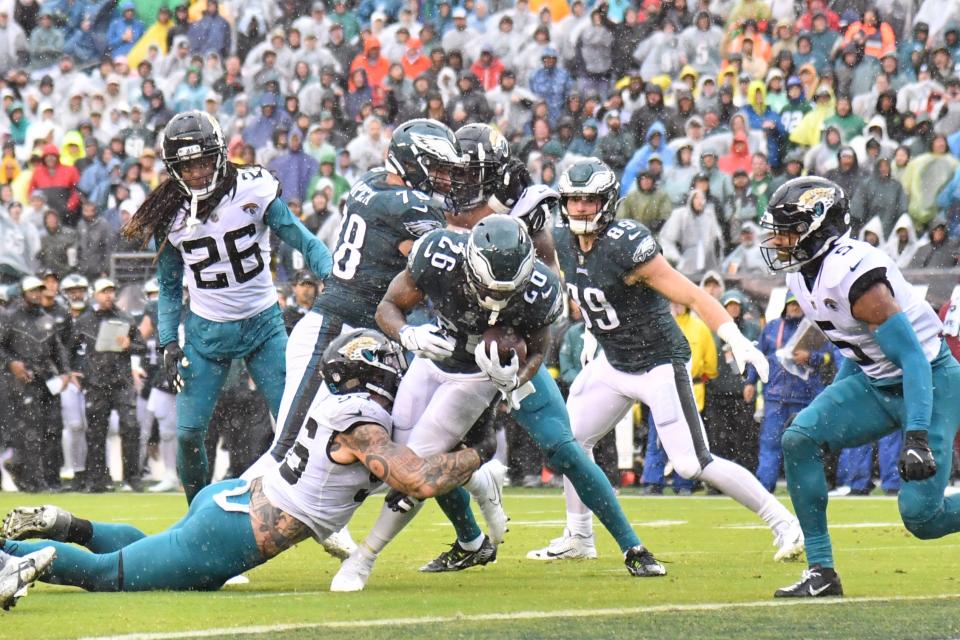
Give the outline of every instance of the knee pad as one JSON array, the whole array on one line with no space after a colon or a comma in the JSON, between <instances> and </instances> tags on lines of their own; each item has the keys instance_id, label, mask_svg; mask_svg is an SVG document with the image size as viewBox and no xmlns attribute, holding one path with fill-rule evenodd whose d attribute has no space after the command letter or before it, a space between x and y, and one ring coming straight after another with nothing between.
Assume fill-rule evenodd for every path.
<instances>
[{"instance_id":1,"label":"knee pad","mask_svg":"<svg viewBox=\"0 0 960 640\"><path fill-rule=\"evenodd\" d=\"M547 456L548 464L550 468L559 473L566 474L569 469L579 463L590 463L581 445L571 438L554 448L552 452L544 452ZM578 460L582 457L582 461Z\"/></svg>"},{"instance_id":2,"label":"knee pad","mask_svg":"<svg viewBox=\"0 0 960 640\"><path fill-rule=\"evenodd\" d=\"M908 531L917 538L923 540L935 539L943 536L943 533L933 526L933 520L920 521L912 520L902 517L903 524Z\"/></svg>"},{"instance_id":3,"label":"knee pad","mask_svg":"<svg viewBox=\"0 0 960 640\"><path fill-rule=\"evenodd\" d=\"M898 501L898 505L901 517L905 527L912 534L919 539L933 539L942 537L944 533L938 523L938 518L943 512L942 504L943 500L942 492L931 495L926 495L915 489L909 489L901 492Z\"/></svg>"},{"instance_id":4,"label":"knee pad","mask_svg":"<svg viewBox=\"0 0 960 640\"><path fill-rule=\"evenodd\" d=\"M673 465L674 471L684 479L693 480L697 478L701 473L703 469L700 464L696 456L682 456L675 459L670 459L671 464Z\"/></svg>"}]
</instances>

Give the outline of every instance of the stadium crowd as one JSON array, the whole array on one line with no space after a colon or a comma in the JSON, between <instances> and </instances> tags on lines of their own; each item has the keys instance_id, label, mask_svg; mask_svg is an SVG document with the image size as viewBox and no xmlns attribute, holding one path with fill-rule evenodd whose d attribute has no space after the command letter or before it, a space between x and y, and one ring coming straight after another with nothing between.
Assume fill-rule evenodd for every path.
<instances>
[{"instance_id":1,"label":"stadium crowd","mask_svg":"<svg viewBox=\"0 0 960 640\"><path fill-rule=\"evenodd\" d=\"M850 201L854 235L886 250L902 269L955 267L960 237L960 4L952 0L637 0L518 0L410 1L199 0L189 5L160 0L6 0L0 4L0 280L8 309L0 320L4 460L21 490L58 490L61 464L83 473L76 489L109 490L104 444L112 411L118 419L125 484L139 491L147 441L164 439L163 418L149 406L151 372L158 362L149 324L118 308L111 255L154 249L133 244L118 233L150 192L168 177L157 153L158 135L175 113L196 108L213 114L222 125L231 162L262 165L277 176L290 209L331 248L336 243L343 199L358 176L383 162L393 126L423 116L456 128L474 122L492 124L504 134L537 183L553 186L564 168L581 156L598 156L620 175L619 217L640 221L657 233L665 258L720 299L748 337L757 339L773 365L771 382L758 391L755 378L741 379L730 354L686 308L674 312L693 349L697 400L717 453L749 466L768 487L779 477L779 435L787 421L833 377L837 354L826 348L796 358L802 374L783 369L775 355L797 328L803 312L788 300L781 318L761 326L761 312L741 291L725 288L725 276L766 275L757 223L773 191L792 176L822 175L841 185ZM614 482L642 482L652 492L663 491L663 462L655 435L638 412L597 449ZM247 425L234 407L250 396L247 374L238 370L232 392L221 400L234 473L270 441L266 406L255 407L258 426ZM296 252L278 243L276 271L290 328L323 290ZM573 310L557 329L552 364L559 381L569 383L598 347ZM529 437L502 414L513 484L537 485L548 476ZM861 451L841 463L838 484L869 493L871 455ZM120 327L106 346L99 328L106 319ZM241 429L260 429L256 438L230 437ZM882 488L896 492L894 470ZM644 464L634 462L634 450L647 452Z\"/></svg>"}]
</instances>

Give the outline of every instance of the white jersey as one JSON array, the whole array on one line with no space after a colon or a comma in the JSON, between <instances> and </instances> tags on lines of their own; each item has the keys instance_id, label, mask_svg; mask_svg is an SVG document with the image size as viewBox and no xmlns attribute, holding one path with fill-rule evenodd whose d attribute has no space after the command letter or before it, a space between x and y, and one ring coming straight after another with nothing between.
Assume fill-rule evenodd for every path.
<instances>
[{"instance_id":1,"label":"white jersey","mask_svg":"<svg viewBox=\"0 0 960 640\"><path fill-rule=\"evenodd\" d=\"M274 506L283 510L309 526L319 541L345 526L366 497L382 484L376 477L359 462L345 465L334 462L328 454L330 444L334 436L358 424L379 424L392 435L392 423L390 413L364 392L344 395L330 395L313 407L293 446L282 461L264 474L262 484L264 493Z\"/></svg>"},{"instance_id":2,"label":"white jersey","mask_svg":"<svg viewBox=\"0 0 960 640\"><path fill-rule=\"evenodd\" d=\"M860 278L875 270L882 270L892 289L895 300L906 315L914 330L928 360L932 361L940 352L942 324L934 311L904 278L895 263L882 251L864 242L845 237L839 240L824 258L812 289L808 289L803 275L798 272L787 274L787 283L807 317L817 325L846 358L853 359L870 378L881 379L902 375L900 368L886 357L866 323L853 318L850 300L851 289Z\"/></svg>"},{"instance_id":3,"label":"white jersey","mask_svg":"<svg viewBox=\"0 0 960 640\"><path fill-rule=\"evenodd\" d=\"M279 194L279 182L262 167L239 168L235 191L226 195L205 221L190 227L185 224L190 212L188 206L178 213L168 234L168 240L179 252L188 272L184 280L189 290L191 311L205 319L218 322L227 322L249 318L277 303L277 295L270 271L271 254L266 216L267 208Z\"/></svg>"}]
</instances>

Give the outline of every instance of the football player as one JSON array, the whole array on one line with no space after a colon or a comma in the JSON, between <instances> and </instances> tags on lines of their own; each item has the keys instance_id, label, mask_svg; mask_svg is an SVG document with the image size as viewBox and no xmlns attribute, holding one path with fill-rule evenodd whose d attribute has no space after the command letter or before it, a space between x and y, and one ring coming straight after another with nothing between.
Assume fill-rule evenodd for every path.
<instances>
[{"instance_id":1,"label":"football player","mask_svg":"<svg viewBox=\"0 0 960 640\"><path fill-rule=\"evenodd\" d=\"M558 183L564 227L558 227L556 243L568 293L581 309L586 328L596 337L603 351L577 375L566 400L574 435L588 453L637 401L649 406L659 439L677 473L685 478L702 479L758 514L775 533L776 559L794 558L803 551L802 535L796 519L747 469L711 454L694 399L688 364L691 349L670 312L670 301L691 308L729 346L741 372L748 363L755 366L761 379L766 380L768 363L760 351L740 331L722 305L668 264L650 230L635 221L614 219L619 187L614 171L601 161L592 158L579 160L564 171ZM542 549L529 552L528 559L596 558L590 509L569 478L564 479L568 523L564 534Z\"/></svg>"},{"instance_id":2,"label":"football player","mask_svg":"<svg viewBox=\"0 0 960 640\"><path fill-rule=\"evenodd\" d=\"M470 228L497 212L506 212L523 223L533 241L539 259L559 275L551 229L559 202L559 194L543 185L530 185L525 165L509 155L509 147L504 137L487 125L471 124L460 128L456 135L467 162L467 170L462 181L453 187L458 202L457 215L448 217L452 225ZM635 576L663 575L663 567L645 549L623 512L605 475L574 440L562 395L546 368L542 366L533 373L532 383L535 391L510 412L512 417L529 432L543 452L551 467L570 480L614 538L625 555L628 570ZM457 538L450 552L446 552L425 567L432 571L459 570L473 564L470 551L483 537L469 506L469 494L464 490L458 489L439 498L438 502L455 526Z\"/></svg>"},{"instance_id":3,"label":"football player","mask_svg":"<svg viewBox=\"0 0 960 640\"><path fill-rule=\"evenodd\" d=\"M384 168L376 168L363 175L350 189L333 258L333 268L322 295L318 295L312 309L293 327L286 355L286 380L275 439L270 451L245 476L254 474L261 463L282 459L296 438L312 402L320 400L319 360L329 342L343 331L351 328L374 327L376 307L394 276L402 270L415 240L427 232L444 226L443 209L461 159L459 147L452 131L440 122L417 118L402 124L393 133Z\"/></svg>"},{"instance_id":4,"label":"football player","mask_svg":"<svg viewBox=\"0 0 960 640\"><path fill-rule=\"evenodd\" d=\"M203 590L219 589L227 579L257 566L310 536L320 540L343 527L366 497L383 482L404 493L426 500L464 482L495 451L495 435L491 429L470 432L470 447L423 458L391 440L392 427L390 411L403 368L403 355L398 346L374 330L355 330L333 340L322 357L322 376L330 392L311 410L306 423L284 460L250 482L238 478L209 485L197 494L184 518L162 533L148 536L130 525L87 521L54 506L16 508L7 516L0 531L2 552L23 557L52 545L58 556L43 581L80 587L89 591ZM55 542L17 542L26 538L41 538Z\"/></svg>"},{"instance_id":5,"label":"football player","mask_svg":"<svg viewBox=\"0 0 960 640\"><path fill-rule=\"evenodd\" d=\"M828 488L824 475L822 454L874 441L898 429L905 432L898 465L903 482L897 502L905 528L920 539L935 539L960 530L960 496L943 497L951 473L952 447L960 413L960 368L942 338L942 325L935 312L904 278L895 264L883 251L849 237L849 205L842 188L829 180L808 176L785 182L771 197L760 224L774 234L761 246L770 269L787 273L787 283L805 314L845 356L834 382L794 419L781 438L788 489L806 539L808 568L797 583L775 591L776 597L818 597L842 595L842 585L836 572L826 518Z\"/></svg>"},{"instance_id":6,"label":"football player","mask_svg":"<svg viewBox=\"0 0 960 640\"><path fill-rule=\"evenodd\" d=\"M157 279L160 287L158 306L158 341L163 351L163 369L177 394L177 468L189 503L207 482L208 466L204 441L212 411L233 359L243 357L258 388L263 392L275 417L279 408L284 382L284 355L287 338L270 271L270 230L303 255L309 268L322 278L330 274L332 259L325 246L292 214L280 196L280 183L260 166L238 166L228 161L225 140L218 121L203 111L189 111L174 116L164 129L161 153L171 179L153 191L124 229L124 234L147 243L154 238L158 249ZM182 349L178 341L185 266L191 271L186 281L191 305L184 324L185 343Z\"/></svg>"}]
</instances>

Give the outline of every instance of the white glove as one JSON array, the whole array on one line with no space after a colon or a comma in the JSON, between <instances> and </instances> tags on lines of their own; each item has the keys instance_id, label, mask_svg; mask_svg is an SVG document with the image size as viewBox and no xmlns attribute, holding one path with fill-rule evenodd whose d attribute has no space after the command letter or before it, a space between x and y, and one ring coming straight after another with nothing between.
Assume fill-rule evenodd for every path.
<instances>
[{"instance_id":1,"label":"white glove","mask_svg":"<svg viewBox=\"0 0 960 640\"><path fill-rule=\"evenodd\" d=\"M717 335L729 346L740 373L744 372L747 364L753 365L756 370L761 381L767 383L769 374L769 363L763 353L749 340L742 334L734 322L728 322L717 328Z\"/></svg>"},{"instance_id":2,"label":"white glove","mask_svg":"<svg viewBox=\"0 0 960 640\"><path fill-rule=\"evenodd\" d=\"M491 380L500 392L511 410L519 409L522 400L535 391L535 387L530 381L520 386L519 379L519 359L515 353L509 364L504 366L500 363L496 341L491 341L488 354L484 341L480 341L475 348L475 358L478 366Z\"/></svg>"},{"instance_id":3,"label":"white glove","mask_svg":"<svg viewBox=\"0 0 960 640\"><path fill-rule=\"evenodd\" d=\"M416 355L434 360L443 360L452 355L456 343L441 334L439 327L429 324L415 326L407 325L400 330L399 335L402 346Z\"/></svg>"}]
</instances>

